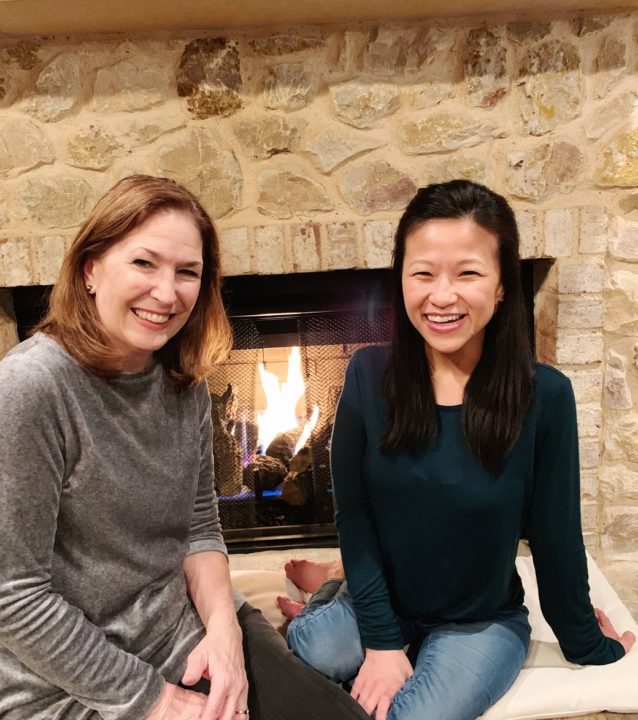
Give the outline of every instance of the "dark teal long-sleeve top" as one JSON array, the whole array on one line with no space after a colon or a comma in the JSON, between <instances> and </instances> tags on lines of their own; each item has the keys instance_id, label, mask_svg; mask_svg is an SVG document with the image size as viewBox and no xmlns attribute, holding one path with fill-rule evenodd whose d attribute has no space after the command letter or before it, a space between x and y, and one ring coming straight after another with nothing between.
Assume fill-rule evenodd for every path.
<instances>
[{"instance_id":1,"label":"dark teal long-sleeve top","mask_svg":"<svg viewBox=\"0 0 638 720\"><path fill-rule=\"evenodd\" d=\"M388 411L382 395L382 381L388 358L388 347L369 347L355 353L349 365L336 414L331 449L331 462L340 545L363 645L372 649L396 649L405 644L398 617L419 619L429 623L482 620L500 609L519 606L523 601L523 588L514 564L520 536L528 537L536 570L542 611L557 637L566 659L579 664L609 664L624 655L623 645L602 635L591 604L585 553L581 530L578 445L575 403L570 381L551 366L536 364L534 396L521 433L501 473L496 476L483 469L462 437L461 406L437 406L439 426L436 444L418 453L386 454L378 450Z\"/></svg>"}]
</instances>

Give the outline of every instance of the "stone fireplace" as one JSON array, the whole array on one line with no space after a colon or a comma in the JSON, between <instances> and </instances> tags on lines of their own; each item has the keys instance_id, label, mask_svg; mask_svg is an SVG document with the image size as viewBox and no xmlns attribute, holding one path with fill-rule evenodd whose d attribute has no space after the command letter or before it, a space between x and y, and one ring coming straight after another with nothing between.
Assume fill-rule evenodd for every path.
<instances>
[{"instance_id":1,"label":"stone fireplace","mask_svg":"<svg viewBox=\"0 0 638 720\"><path fill-rule=\"evenodd\" d=\"M638 417L633 400L638 397L638 90L638 16L637 12L585 14L566 11L532 19L515 15L421 18L403 22L352 22L186 31L0 37L0 355L17 342L12 287L53 284L65 249L96 198L124 174L143 172L174 177L199 195L220 229L225 274L230 276L311 273L320 271L380 269L389 266L393 231L400 212L417 187L434 180L466 177L486 183L508 197L518 215L524 258L534 259L536 348L539 359L556 365L572 379L578 403L581 447L583 524L588 548L603 564L634 611L638 606L635 568L638 561Z\"/></svg>"}]
</instances>

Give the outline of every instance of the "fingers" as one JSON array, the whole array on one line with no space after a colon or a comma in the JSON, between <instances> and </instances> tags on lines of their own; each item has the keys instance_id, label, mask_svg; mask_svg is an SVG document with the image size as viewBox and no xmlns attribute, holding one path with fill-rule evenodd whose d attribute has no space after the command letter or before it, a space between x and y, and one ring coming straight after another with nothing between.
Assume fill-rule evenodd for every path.
<instances>
[{"instance_id":1,"label":"fingers","mask_svg":"<svg viewBox=\"0 0 638 720\"><path fill-rule=\"evenodd\" d=\"M195 650L189 654L185 671L181 682L185 685L191 686L197 683L202 678L207 665L205 655Z\"/></svg>"},{"instance_id":2,"label":"fingers","mask_svg":"<svg viewBox=\"0 0 638 720\"><path fill-rule=\"evenodd\" d=\"M235 720L235 710L247 708L247 701L248 687L245 673L228 671L215 673L212 679L209 693L204 710L201 716L201 720Z\"/></svg>"},{"instance_id":3,"label":"fingers","mask_svg":"<svg viewBox=\"0 0 638 720\"><path fill-rule=\"evenodd\" d=\"M635 643L636 639L634 634L629 631L625 631L619 640L623 646L625 653L628 653Z\"/></svg>"},{"instance_id":4,"label":"fingers","mask_svg":"<svg viewBox=\"0 0 638 720\"><path fill-rule=\"evenodd\" d=\"M380 698L380 699L376 709L375 720L387 720L387 714L391 704L392 698L385 695Z\"/></svg>"}]
</instances>

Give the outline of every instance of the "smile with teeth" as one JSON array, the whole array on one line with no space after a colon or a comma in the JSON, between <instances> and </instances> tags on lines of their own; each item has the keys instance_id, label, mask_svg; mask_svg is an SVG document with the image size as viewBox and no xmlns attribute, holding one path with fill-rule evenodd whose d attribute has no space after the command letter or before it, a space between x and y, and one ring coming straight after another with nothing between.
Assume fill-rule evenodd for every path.
<instances>
[{"instance_id":1,"label":"smile with teeth","mask_svg":"<svg viewBox=\"0 0 638 720\"><path fill-rule=\"evenodd\" d=\"M462 314L455 314L453 315L427 315L425 316L428 321L433 323L440 324L452 323L457 322L465 316Z\"/></svg>"},{"instance_id":2,"label":"smile with teeth","mask_svg":"<svg viewBox=\"0 0 638 720\"><path fill-rule=\"evenodd\" d=\"M134 308L133 311L136 316L144 320L158 324L165 324L170 319L171 315L169 314L160 314L147 311L140 309Z\"/></svg>"}]
</instances>

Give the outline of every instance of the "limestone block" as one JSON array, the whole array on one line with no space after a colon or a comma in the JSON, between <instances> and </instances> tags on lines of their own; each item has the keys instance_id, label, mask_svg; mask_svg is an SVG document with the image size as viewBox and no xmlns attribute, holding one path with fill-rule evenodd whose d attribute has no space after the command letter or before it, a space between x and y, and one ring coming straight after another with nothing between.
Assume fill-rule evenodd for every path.
<instances>
[{"instance_id":1,"label":"limestone block","mask_svg":"<svg viewBox=\"0 0 638 720\"><path fill-rule=\"evenodd\" d=\"M638 508L627 507L629 508L608 508L606 514L606 524L601 539L601 546L604 552L612 556L622 555L632 558L638 559Z\"/></svg>"},{"instance_id":2,"label":"limestone block","mask_svg":"<svg viewBox=\"0 0 638 720\"><path fill-rule=\"evenodd\" d=\"M326 224L326 243L324 251L323 266L333 270L355 268L359 266L357 247L357 242L358 232L356 224L352 222L335 222Z\"/></svg>"},{"instance_id":3,"label":"limestone block","mask_svg":"<svg viewBox=\"0 0 638 720\"><path fill-rule=\"evenodd\" d=\"M197 118L202 119L216 116L227 117L241 108L241 99L238 93L242 85L239 53L235 44L223 38L206 38L195 40L187 44L180 59L177 75L177 89L179 97L186 97L188 110Z\"/></svg>"},{"instance_id":4,"label":"limestone block","mask_svg":"<svg viewBox=\"0 0 638 720\"><path fill-rule=\"evenodd\" d=\"M254 247L253 266L258 268L260 274L281 274L292 271L287 258L285 228L280 225L272 225L268 226L258 226L254 228Z\"/></svg>"},{"instance_id":5,"label":"limestone block","mask_svg":"<svg viewBox=\"0 0 638 720\"><path fill-rule=\"evenodd\" d=\"M174 179L187 187L197 196L214 219L223 217L240 206L243 180L240 168L233 154L220 146L213 136L200 126L161 146L157 155L157 168L161 173Z\"/></svg>"},{"instance_id":6,"label":"limestone block","mask_svg":"<svg viewBox=\"0 0 638 720\"><path fill-rule=\"evenodd\" d=\"M611 238L609 245L610 254L616 259L627 262L638 262L638 223L632 222L626 222L619 218L618 225L618 231L616 236Z\"/></svg>"},{"instance_id":7,"label":"limestone block","mask_svg":"<svg viewBox=\"0 0 638 720\"><path fill-rule=\"evenodd\" d=\"M580 59L577 49L569 43L553 40L548 40L530 48L522 60L518 75L522 118L528 132L533 135L542 135L568 122L579 115L581 100L581 86Z\"/></svg>"},{"instance_id":8,"label":"limestone block","mask_svg":"<svg viewBox=\"0 0 638 720\"><path fill-rule=\"evenodd\" d=\"M519 197L537 201L546 199L558 191L566 193L574 189L578 180L584 161L583 155L576 146L565 142L543 142L525 151L517 151L508 155L504 181L506 188L510 193Z\"/></svg>"},{"instance_id":9,"label":"limestone block","mask_svg":"<svg viewBox=\"0 0 638 720\"><path fill-rule=\"evenodd\" d=\"M509 37L516 43L540 40L551 32L551 25L549 22L535 21L514 21L507 24L506 28Z\"/></svg>"},{"instance_id":10,"label":"limestone block","mask_svg":"<svg viewBox=\"0 0 638 720\"><path fill-rule=\"evenodd\" d=\"M626 371L626 363L624 357L610 349L605 369L604 384L604 400L607 407L618 410L623 410L631 408L633 404L631 393L627 382Z\"/></svg>"},{"instance_id":11,"label":"limestone block","mask_svg":"<svg viewBox=\"0 0 638 720\"><path fill-rule=\"evenodd\" d=\"M578 404L596 403L600 404L602 392L602 374L599 369L581 368L561 368L561 370L571 381L576 401Z\"/></svg>"},{"instance_id":12,"label":"limestone block","mask_svg":"<svg viewBox=\"0 0 638 720\"><path fill-rule=\"evenodd\" d=\"M14 237L0 236L0 285L10 287L33 284L33 279L32 264L29 237Z\"/></svg>"},{"instance_id":13,"label":"limestone block","mask_svg":"<svg viewBox=\"0 0 638 720\"><path fill-rule=\"evenodd\" d=\"M321 270L321 226L317 223L309 222L301 224L293 224L291 228L292 241L293 269L294 272L311 272Z\"/></svg>"},{"instance_id":14,"label":"limestone block","mask_svg":"<svg viewBox=\"0 0 638 720\"><path fill-rule=\"evenodd\" d=\"M25 101L24 108L27 112L34 115L39 119L45 122L54 122L68 114L78 103L82 94L82 77L79 59L74 53L63 53L54 58L40 73L36 82L36 94Z\"/></svg>"},{"instance_id":15,"label":"limestone block","mask_svg":"<svg viewBox=\"0 0 638 720\"><path fill-rule=\"evenodd\" d=\"M607 35L602 40L594 61L595 72L593 79L594 90L597 97L604 97L618 82L626 70L627 64L627 49L625 43L620 39L612 35Z\"/></svg>"},{"instance_id":16,"label":"limestone block","mask_svg":"<svg viewBox=\"0 0 638 720\"><path fill-rule=\"evenodd\" d=\"M372 32L363 56L363 63L364 69L378 76L390 77L419 69L432 53L437 52L444 41L444 37L442 32L434 28L429 31L419 27L406 28L402 27L379 27Z\"/></svg>"},{"instance_id":17,"label":"limestone block","mask_svg":"<svg viewBox=\"0 0 638 720\"><path fill-rule=\"evenodd\" d=\"M299 110L307 106L315 96L317 89L317 83L315 79L310 73L306 72L304 64L300 63L283 63L269 68L264 79L264 99L266 107L273 109L282 109L286 111L292 111Z\"/></svg>"},{"instance_id":18,"label":"limestone block","mask_svg":"<svg viewBox=\"0 0 638 720\"><path fill-rule=\"evenodd\" d=\"M595 173L595 182L602 187L633 187L638 186L638 127L631 130L617 134L603 150L603 162L597 169Z\"/></svg>"},{"instance_id":19,"label":"limestone block","mask_svg":"<svg viewBox=\"0 0 638 720\"><path fill-rule=\"evenodd\" d=\"M623 505L638 505L638 472L621 463L615 463L613 464L604 464L600 469L600 486L601 492L605 500L610 504Z\"/></svg>"},{"instance_id":20,"label":"limestone block","mask_svg":"<svg viewBox=\"0 0 638 720\"><path fill-rule=\"evenodd\" d=\"M627 215L633 213L638 210L638 193L631 193L620 198L619 205L620 210Z\"/></svg>"},{"instance_id":21,"label":"limestone block","mask_svg":"<svg viewBox=\"0 0 638 720\"><path fill-rule=\"evenodd\" d=\"M402 151L408 155L444 152L477 145L483 143L490 138L506 137L507 133L505 129L490 121L478 119L472 116L459 113L438 113L426 115L419 113L407 117L400 125L398 136Z\"/></svg>"},{"instance_id":22,"label":"limestone block","mask_svg":"<svg viewBox=\"0 0 638 720\"><path fill-rule=\"evenodd\" d=\"M598 31L605 28L609 25L613 18L608 16L579 16L573 19L570 24L575 35L581 37Z\"/></svg>"},{"instance_id":23,"label":"limestone block","mask_svg":"<svg viewBox=\"0 0 638 720\"><path fill-rule=\"evenodd\" d=\"M630 336L638 334L638 272L623 270L612 271L610 278L610 290L607 297L604 328L608 331Z\"/></svg>"},{"instance_id":24,"label":"limestone block","mask_svg":"<svg viewBox=\"0 0 638 720\"><path fill-rule=\"evenodd\" d=\"M170 87L170 75L167 68L154 57L137 51L134 58L126 59L112 66L98 70L94 85L94 96L90 106L95 112L130 112L146 109L159 104L175 94Z\"/></svg>"},{"instance_id":25,"label":"limestone block","mask_svg":"<svg viewBox=\"0 0 638 720\"><path fill-rule=\"evenodd\" d=\"M251 254L250 240L247 227L242 227L223 229L220 233L220 248L223 274L227 276L233 276L247 274L251 272Z\"/></svg>"},{"instance_id":26,"label":"limestone block","mask_svg":"<svg viewBox=\"0 0 638 720\"><path fill-rule=\"evenodd\" d=\"M394 244L394 234L396 227L396 223L386 220L374 220L364 223L363 230L363 247L364 263L367 268L387 268L391 266L392 262L392 255Z\"/></svg>"},{"instance_id":27,"label":"limestone block","mask_svg":"<svg viewBox=\"0 0 638 720\"><path fill-rule=\"evenodd\" d=\"M41 62L38 53L41 48L41 44L33 40L21 40L5 48L9 63L17 65L21 70L30 70L34 68Z\"/></svg>"},{"instance_id":28,"label":"limestone block","mask_svg":"<svg viewBox=\"0 0 638 720\"><path fill-rule=\"evenodd\" d=\"M38 177L29 175L17 188L17 198L20 212L23 217L46 228L69 228L79 225L85 218L96 199L96 188L81 177L73 176L66 173Z\"/></svg>"},{"instance_id":29,"label":"limestone block","mask_svg":"<svg viewBox=\"0 0 638 720\"><path fill-rule=\"evenodd\" d=\"M589 139L597 140L612 130L620 130L629 118L634 117L638 111L638 96L634 93L627 92L617 96L605 103L593 105L590 115L586 119L584 123L585 134Z\"/></svg>"},{"instance_id":30,"label":"limestone block","mask_svg":"<svg viewBox=\"0 0 638 720\"><path fill-rule=\"evenodd\" d=\"M381 120L394 114L401 105L402 99L401 93L396 86L390 84L353 81L331 87L329 91L336 117L348 124L358 128L369 128L378 126Z\"/></svg>"},{"instance_id":31,"label":"limestone block","mask_svg":"<svg viewBox=\"0 0 638 720\"><path fill-rule=\"evenodd\" d=\"M560 264L558 271L558 289L560 293L600 293L604 290L605 269L602 263L584 263L582 264Z\"/></svg>"},{"instance_id":32,"label":"limestone block","mask_svg":"<svg viewBox=\"0 0 638 720\"><path fill-rule=\"evenodd\" d=\"M428 176L431 182L443 182L454 179L462 178L489 185L491 176L487 163L481 157L471 157L463 155L459 153L456 153L438 162L428 162Z\"/></svg>"},{"instance_id":33,"label":"limestone block","mask_svg":"<svg viewBox=\"0 0 638 720\"><path fill-rule=\"evenodd\" d=\"M133 146L143 145L152 143L163 135L179 129L185 126L186 120L181 112L175 112L164 106L158 111L152 111L148 113L137 113L130 119L121 135Z\"/></svg>"},{"instance_id":34,"label":"limestone block","mask_svg":"<svg viewBox=\"0 0 638 720\"><path fill-rule=\"evenodd\" d=\"M50 235L39 238L35 236L32 240L33 274L32 284L43 285L51 285L55 283L66 252L67 237L60 235Z\"/></svg>"},{"instance_id":35,"label":"limestone block","mask_svg":"<svg viewBox=\"0 0 638 720\"><path fill-rule=\"evenodd\" d=\"M339 188L343 197L349 205L363 215L367 215L382 210L402 210L414 195L416 191L416 185L410 177L383 161L361 162L348 168L339 182Z\"/></svg>"},{"instance_id":36,"label":"limestone block","mask_svg":"<svg viewBox=\"0 0 638 720\"><path fill-rule=\"evenodd\" d=\"M560 364L587 364L601 362L603 358L603 338L602 333L597 331L583 332L570 331L566 330L558 335L556 345L556 361Z\"/></svg>"},{"instance_id":37,"label":"limestone block","mask_svg":"<svg viewBox=\"0 0 638 720\"><path fill-rule=\"evenodd\" d=\"M265 159L281 152L294 152L297 148L302 134L307 124L305 120L298 118L290 118L275 116L263 116L258 118L237 122L234 126L233 131L239 142L243 152L254 159Z\"/></svg>"},{"instance_id":38,"label":"limestone block","mask_svg":"<svg viewBox=\"0 0 638 720\"><path fill-rule=\"evenodd\" d=\"M322 48L325 44L323 39L315 37L308 37L293 35L276 35L260 38L256 38L249 40L248 44L256 55L269 56L279 56L291 54L311 49Z\"/></svg>"},{"instance_id":39,"label":"limestone block","mask_svg":"<svg viewBox=\"0 0 638 720\"><path fill-rule=\"evenodd\" d=\"M114 136L101 128L94 126L93 125L70 138L67 144L67 151L69 158L69 164L77 167L95 170L101 170L110 166L114 158L124 153L122 146Z\"/></svg>"},{"instance_id":40,"label":"limestone block","mask_svg":"<svg viewBox=\"0 0 638 720\"><path fill-rule=\"evenodd\" d=\"M485 27L469 31L465 54L464 63L465 80L468 91L470 102L474 105L481 107L492 107L506 95L510 83L506 73L506 49L502 39L498 37Z\"/></svg>"},{"instance_id":41,"label":"limestone block","mask_svg":"<svg viewBox=\"0 0 638 720\"><path fill-rule=\"evenodd\" d=\"M612 231L613 223L613 219L603 208L596 206L586 206L579 209L579 252L585 254L600 254L606 251L608 242Z\"/></svg>"},{"instance_id":42,"label":"limestone block","mask_svg":"<svg viewBox=\"0 0 638 720\"><path fill-rule=\"evenodd\" d=\"M581 521L583 532L592 532L596 530L598 525L598 519L599 507L597 501L591 501L585 500L581 502Z\"/></svg>"},{"instance_id":43,"label":"limestone block","mask_svg":"<svg viewBox=\"0 0 638 720\"><path fill-rule=\"evenodd\" d=\"M604 309L603 303L601 299L583 298L573 298L562 296L559 302L558 309L557 324L559 328L578 329L599 329L603 327Z\"/></svg>"},{"instance_id":44,"label":"limestone block","mask_svg":"<svg viewBox=\"0 0 638 720\"><path fill-rule=\"evenodd\" d=\"M55 157L51 144L42 130L37 124L28 119L8 116L0 118L0 173L18 174L45 164L52 163Z\"/></svg>"},{"instance_id":45,"label":"limestone block","mask_svg":"<svg viewBox=\"0 0 638 720\"><path fill-rule=\"evenodd\" d=\"M615 413L614 421L605 423L605 436L604 443L605 457L611 461L619 461L633 463L638 463L638 443L635 442L638 435L638 417L636 413L628 413Z\"/></svg>"},{"instance_id":46,"label":"limestone block","mask_svg":"<svg viewBox=\"0 0 638 720\"><path fill-rule=\"evenodd\" d=\"M602 424L602 412L599 404L577 405L577 417L579 438L598 438L599 436Z\"/></svg>"},{"instance_id":47,"label":"limestone block","mask_svg":"<svg viewBox=\"0 0 638 720\"><path fill-rule=\"evenodd\" d=\"M18 343L17 325L16 323L11 294L8 288L0 288L0 359L14 346Z\"/></svg>"},{"instance_id":48,"label":"limestone block","mask_svg":"<svg viewBox=\"0 0 638 720\"><path fill-rule=\"evenodd\" d=\"M413 110L426 109L430 109L434 106L439 104L444 100L453 96L454 92L454 85L450 82L442 82L435 80L425 80L420 83L411 87L406 91L405 98L406 105Z\"/></svg>"},{"instance_id":49,"label":"limestone block","mask_svg":"<svg viewBox=\"0 0 638 720\"><path fill-rule=\"evenodd\" d=\"M579 456L581 469L592 469L598 467L600 460L600 446L598 440L586 440L588 439L579 441Z\"/></svg>"},{"instance_id":50,"label":"limestone block","mask_svg":"<svg viewBox=\"0 0 638 720\"><path fill-rule=\"evenodd\" d=\"M338 68L347 73L354 73L361 70L363 66L363 52L369 41L369 34L365 32L357 30L346 30L341 37L339 47Z\"/></svg>"},{"instance_id":51,"label":"limestone block","mask_svg":"<svg viewBox=\"0 0 638 720\"><path fill-rule=\"evenodd\" d=\"M580 476L581 482L580 481L581 498L586 499L597 499L599 494L599 488L598 471L586 470L581 472Z\"/></svg>"},{"instance_id":52,"label":"limestone block","mask_svg":"<svg viewBox=\"0 0 638 720\"><path fill-rule=\"evenodd\" d=\"M569 210L560 210L547 210L544 215L544 256L551 257L568 257L572 254L573 242L573 223L572 212Z\"/></svg>"},{"instance_id":53,"label":"limestone block","mask_svg":"<svg viewBox=\"0 0 638 720\"><path fill-rule=\"evenodd\" d=\"M259 212L281 218L289 218L297 215L330 210L335 206L326 188L320 183L305 174L303 170L268 168L260 173L258 180L259 187L258 208Z\"/></svg>"},{"instance_id":54,"label":"limestone block","mask_svg":"<svg viewBox=\"0 0 638 720\"><path fill-rule=\"evenodd\" d=\"M514 208L519 234L520 242L519 251L521 259L536 258L541 256L542 237L540 232L539 223L539 215L538 211L532 210L525 210L518 208Z\"/></svg>"},{"instance_id":55,"label":"limestone block","mask_svg":"<svg viewBox=\"0 0 638 720\"><path fill-rule=\"evenodd\" d=\"M341 130L331 129L319 132L304 142L301 149L309 155L321 171L328 174L347 161L360 156L371 150L387 144L387 140L365 134L346 133Z\"/></svg>"}]
</instances>

